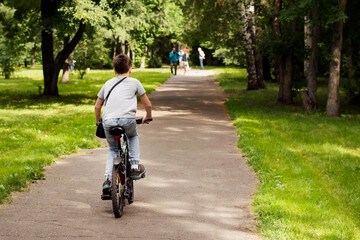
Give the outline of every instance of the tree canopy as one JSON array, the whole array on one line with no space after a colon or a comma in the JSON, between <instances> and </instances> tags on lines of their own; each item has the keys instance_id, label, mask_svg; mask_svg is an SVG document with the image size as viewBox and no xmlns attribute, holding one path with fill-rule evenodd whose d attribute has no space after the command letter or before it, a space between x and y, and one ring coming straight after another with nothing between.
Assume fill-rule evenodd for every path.
<instances>
[{"instance_id":1,"label":"tree canopy","mask_svg":"<svg viewBox=\"0 0 360 240\"><path fill-rule=\"evenodd\" d=\"M359 43L356 28L360 24L356 17L356 9L360 3L334 0L329 1L301 0L144 0L121 1L117 0L48 0L20 1L2 0L0 4L0 60L3 73L8 79L14 66L25 63L31 58L42 64L44 75L44 95L58 96L57 86L60 70L65 72L71 59L77 59L77 70L84 71L87 67L96 68L111 67L111 60L114 55L121 53L129 55L137 67L158 67L167 62L168 51L173 47L187 46L193 49L191 59L196 59L198 46L203 47L210 59L217 58L225 65L233 65L247 68L248 76L248 90L255 90L265 88L265 81L279 81L278 102L291 105L294 96L301 93L305 108L309 110L317 109L317 77L329 78L329 94L328 109L329 115L338 116L338 110L329 106L339 106L338 98L340 75L345 79L343 85L350 100L354 102L359 101L359 92L360 86L358 78L359 67L355 63L359 56ZM42 54L35 57L36 49L41 49Z\"/></svg>"}]
</instances>

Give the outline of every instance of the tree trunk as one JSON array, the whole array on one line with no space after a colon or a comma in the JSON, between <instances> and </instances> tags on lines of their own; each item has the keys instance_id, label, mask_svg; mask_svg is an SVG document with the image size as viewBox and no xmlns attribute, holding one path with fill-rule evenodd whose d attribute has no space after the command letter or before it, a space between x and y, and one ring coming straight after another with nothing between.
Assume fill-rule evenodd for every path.
<instances>
[{"instance_id":1,"label":"tree trunk","mask_svg":"<svg viewBox=\"0 0 360 240\"><path fill-rule=\"evenodd\" d=\"M68 82L69 82L70 70L70 63L71 59L68 57L65 61L63 65L63 73L61 82L63 83ZM68 44L70 40L69 36L65 36L64 39L64 48L65 48L67 44Z\"/></svg>"},{"instance_id":2,"label":"tree trunk","mask_svg":"<svg viewBox=\"0 0 360 240\"><path fill-rule=\"evenodd\" d=\"M255 54L256 58L255 61L256 65L257 81L257 82L259 89L266 89L264 77L263 62L263 58L261 54L258 50L255 50Z\"/></svg>"},{"instance_id":3,"label":"tree trunk","mask_svg":"<svg viewBox=\"0 0 360 240\"><path fill-rule=\"evenodd\" d=\"M276 63L278 67L279 75L279 85L278 102L286 104L292 104L292 88L291 84L293 72L293 50L289 50L284 56L280 56L276 58ZM281 29L279 15L282 8L282 0L274 0L275 11L275 16L272 24L272 28L274 33L277 37L281 37ZM295 32L295 25L293 22L292 27L292 31Z\"/></svg>"},{"instance_id":4,"label":"tree trunk","mask_svg":"<svg viewBox=\"0 0 360 240\"><path fill-rule=\"evenodd\" d=\"M305 16L304 19L304 45L306 50L311 50L312 42L311 22L311 21L308 16ZM307 74L309 67L309 58L306 58L304 61L304 75L307 76Z\"/></svg>"},{"instance_id":5,"label":"tree trunk","mask_svg":"<svg viewBox=\"0 0 360 240\"><path fill-rule=\"evenodd\" d=\"M131 57L130 52L130 45L128 41L125 41L126 45L125 47L126 55L130 58Z\"/></svg>"},{"instance_id":6,"label":"tree trunk","mask_svg":"<svg viewBox=\"0 0 360 240\"><path fill-rule=\"evenodd\" d=\"M339 86L340 78L340 74L341 54L343 38L343 21L342 19L334 24L333 37L333 43L331 47L331 51L332 59L329 65L329 75L328 92L328 96L326 108L326 116L331 117L339 117L340 101ZM346 10L345 9L347 0L342 0L340 1L342 11Z\"/></svg>"},{"instance_id":7,"label":"tree trunk","mask_svg":"<svg viewBox=\"0 0 360 240\"><path fill-rule=\"evenodd\" d=\"M122 41L120 45L120 51L121 49L120 53L122 54L125 54L125 42L123 43Z\"/></svg>"},{"instance_id":8,"label":"tree trunk","mask_svg":"<svg viewBox=\"0 0 360 240\"><path fill-rule=\"evenodd\" d=\"M307 65L307 69L304 68L306 79L307 77L307 91L302 91L301 95L303 102L305 111L317 110L317 82L318 62L319 48L318 44L320 40L320 26L317 24L313 26L311 34L311 41L309 41L305 44L308 44L310 48L310 53ZM318 7L314 7L312 10L312 19L313 23L317 18L318 12Z\"/></svg>"},{"instance_id":9,"label":"tree trunk","mask_svg":"<svg viewBox=\"0 0 360 240\"><path fill-rule=\"evenodd\" d=\"M262 54L258 48L256 47L259 41L262 41L256 37L261 33L263 29L260 27L256 27L255 30L253 37L253 45L255 56L256 69L257 77L257 81L259 89L264 89L266 88L265 84L264 71L263 62L263 58ZM254 7L254 17L256 13L256 15L260 15L260 13L259 8L255 9Z\"/></svg>"},{"instance_id":10,"label":"tree trunk","mask_svg":"<svg viewBox=\"0 0 360 240\"><path fill-rule=\"evenodd\" d=\"M278 98L278 102L286 104L291 104L292 102L292 88L291 84L293 72L293 51L289 51L286 55L285 58L281 58L280 66L279 71L280 69L280 80Z\"/></svg>"},{"instance_id":11,"label":"tree trunk","mask_svg":"<svg viewBox=\"0 0 360 240\"><path fill-rule=\"evenodd\" d=\"M71 53L80 40L86 27L85 23L81 22L77 31L73 38L62 51L59 52L54 61L53 35L53 31L51 23L51 20L54 16L57 8L61 0L55 0L51 1L45 0L41 0L41 14L43 29L41 34L42 38L42 47L41 45L42 52L43 64L44 86L44 96L59 96L57 84L58 84L58 79L59 73L65 61Z\"/></svg>"},{"instance_id":12,"label":"tree trunk","mask_svg":"<svg viewBox=\"0 0 360 240\"><path fill-rule=\"evenodd\" d=\"M114 59L117 54L117 41L115 37L114 38L114 44L113 53L113 57Z\"/></svg>"},{"instance_id":13,"label":"tree trunk","mask_svg":"<svg viewBox=\"0 0 360 240\"><path fill-rule=\"evenodd\" d=\"M264 80L267 81L272 81L271 70L271 66L268 58L267 57L263 57L262 59L263 65L262 63L263 67L263 72Z\"/></svg>"},{"instance_id":14,"label":"tree trunk","mask_svg":"<svg viewBox=\"0 0 360 240\"><path fill-rule=\"evenodd\" d=\"M131 50L132 62L132 67L135 67L135 51L133 50Z\"/></svg>"},{"instance_id":15,"label":"tree trunk","mask_svg":"<svg viewBox=\"0 0 360 240\"><path fill-rule=\"evenodd\" d=\"M241 3L241 13L243 20L244 18L242 33L245 47L246 61L247 77L248 83L247 90L255 90L259 89L257 77L256 60L254 45L255 34L254 17L254 4L253 0L246 0Z\"/></svg>"},{"instance_id":16,"label":"tree trunk","mask_svg":"<svg viewBox=\"0 0 360 240\"><path fill-rule=\"evenodd\" d=\"M53 37L52 30L50 29L45 29L43 30L42 31L42 43L41 47L42 51L43 69L44 83L44 93L42 94L49 96L58 96L57 79L54 79L55 71L55 65L53 51L54 51L53 46Z\"/></svg>"},{"instance_id":17,"label":"tree trunk","mask_svg":"<svg viewBox=\"0 0 360 240\"><path fill-rule=\"evenodd\" d=\"M144 53L141 59L141 62L140 69L145 69L145 65L146 55L148 51L148 47L146 45Z\"/></svg>"},{"instance_id":18,"label":"tree trunk","mask_svg":"<svg viewBox=\"0 0 360 240\"><path fill-rule=\"evenodd\" d=\"M282 91L282 98L277 100L282 103L289 104L293 103L292 102L292 85L293 69L294 51L295 50L291 49L286 54L283 65L285 68L283 69L284 71L282 75L283 79L280 83L281 85L281 82L283 86ZM295 33L296 29L296 25L293 21L291 28L292 33Z\"/></svg>"},{"instance_id":19,"label":"tree trunk","mask_svg":"<svg viewBox=\"0 0 360 240\"><path fill-rule=\"evenodd\" d=\"M35 66L35 57L36 45L35 43L33 49L32 47L31 56L31 68L34 68Z\"/></svg>"},{"instance_id":20,"label":"tree trunk","mask_svg":"<svg viewBox=\"0 0 360 240\"><path fill-rule=\"evenodd\" d=\"M274 19L272 23L272 29L275 35L275 36L280 37L281 35L281 31L279 17L280 12L282 7L282 3L281 0L274 0L275 11L275 15ZM283 86L279 83L282 81L283 77L284 68L283 63L282 56L279 56L275 58L275 68L274 66L275 74L275 80L280 84L279 87L279 91L282 87ZM278 92L280 93L283 91L282 90Z\"/></svg>"}]
</instances>

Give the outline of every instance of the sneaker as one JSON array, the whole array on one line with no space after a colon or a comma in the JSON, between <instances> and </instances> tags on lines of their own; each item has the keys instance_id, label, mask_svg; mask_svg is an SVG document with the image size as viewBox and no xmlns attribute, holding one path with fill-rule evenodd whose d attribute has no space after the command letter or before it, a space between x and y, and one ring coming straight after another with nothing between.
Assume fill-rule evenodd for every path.
<instances>
[{"instance_id":1,"label":"sneaker","mask_svg":"<svg viewBox=\"0 0 360 240\"><path fill-rule=\"evenodd\" d=\"M145 172L145 167L141 164L139 164L137 170L136 168L132 168L131 171L130 175L133 179L134 178L138 179L144 177L144 175L146 171Z\"/></svg>"},{"instance_id":2,"label":"sneaker","mask_svg":"<svg viewBox=\"0 0 360 240\"><path fill-rule=\"evenodd\" d=\"M107 178L103 184L103 191L109 191L111 186L111 181L108 179Z\"/></svg>"}]
</instances>

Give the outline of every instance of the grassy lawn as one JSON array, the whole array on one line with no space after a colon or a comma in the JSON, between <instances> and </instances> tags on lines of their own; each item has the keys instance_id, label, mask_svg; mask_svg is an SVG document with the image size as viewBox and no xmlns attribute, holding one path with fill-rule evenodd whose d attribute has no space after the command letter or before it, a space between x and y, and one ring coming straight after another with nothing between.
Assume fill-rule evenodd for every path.
<instances>
[{"instance_id":1,"label":"grassy lawn","mask_svg":"<svg viewBox=\"0 0 360 240\"><path fill-rule=\"evenodd\" d=\"M267 83L267 89L258 91L246 91L246 71L242 69L219 69L216 73L221 85L230 96L227 103L234 124L237 128L239 137L238 146L242 148L250 164L257 174L260 181L257 193L253 202L261 234L266 239L360 239L360 106L347 105L342 93L342 114L340 118L328 118L324 116L327 93L326 83L320 84L319 91L320 111L308 113L303 111L300 97L295 98L295 103L290 106L276 104L278 88L277 84Z\"/></svg>"},{"instance_id":2,"label":"grassy lawn","mask_svg":"<svg viewBox=\"0 0 360 240\"><path fill-rule=\"evenodd\" d=\"M105 81L115 76L112 70L93 70L80 79L77 73L71 75L70 83L58 84L61 98L46 98L38 97L43 88L42 72L40 68L35 69L21 69L16 71L12 79L6 80L0 76L0 204L4 201L11 191L19 190L31 181L44 177L42 171L45 166L51 163L62 155L72 153L80 149L99 147L100 143L95 138L95 127L94 107L96 96ZM152 69L147 71L134 70L131 76L140 80L147 92L153 91L170 76L169 69Z\"/></svg>"}]
</instances>

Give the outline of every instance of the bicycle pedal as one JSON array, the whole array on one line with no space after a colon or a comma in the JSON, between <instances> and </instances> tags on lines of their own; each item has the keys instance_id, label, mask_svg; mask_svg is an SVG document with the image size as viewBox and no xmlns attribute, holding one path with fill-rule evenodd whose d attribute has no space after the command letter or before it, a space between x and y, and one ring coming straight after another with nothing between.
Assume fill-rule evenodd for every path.
<instances>
[{"instance_id":1,"label":"bicycle pedal","mask_svg":"<svg viewBox=\"0 0 360 240\"><path fill-rule=\"evenodd\" d=\"M145 178L145 173L144 173L139 176L132 176L131 178L134 180L138 180L144 178Z\"/></svg>"},{"instance_id":2,"label":"bicycle pedal","mask_svg":"<svg viewBox=\"0 0 360 240\"><path fill-rule=\"evenodd\" d=\"M111 200L112 198L111 199L111 194L102 194L101 197L102 200Z\"/></svg>"}]
</instances>

